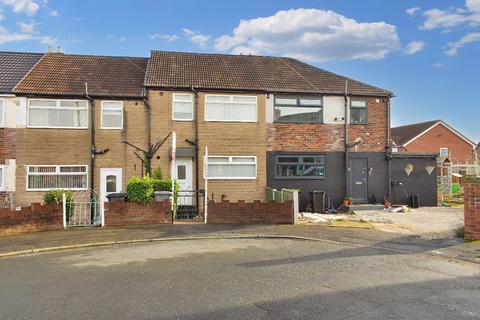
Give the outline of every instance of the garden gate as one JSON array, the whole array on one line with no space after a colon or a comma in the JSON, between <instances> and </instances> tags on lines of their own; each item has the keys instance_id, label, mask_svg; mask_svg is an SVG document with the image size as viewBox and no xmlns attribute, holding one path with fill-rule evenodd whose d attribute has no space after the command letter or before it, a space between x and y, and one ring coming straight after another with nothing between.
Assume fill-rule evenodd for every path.
<instances>
[{"instance_id":1,"label":"garden gate","mask_svg":"<svg viewBox=\"0 0 480 320\"><path fill-rule=\"evenodd\" d=\"M68 197L66 193L63 194L63 223L64 227L79 227L104 226L104 217L102 212L100 209L101 202L98 193L92 189L81 191L74 191L71 197Z\"/></svg>"}]
</instances>

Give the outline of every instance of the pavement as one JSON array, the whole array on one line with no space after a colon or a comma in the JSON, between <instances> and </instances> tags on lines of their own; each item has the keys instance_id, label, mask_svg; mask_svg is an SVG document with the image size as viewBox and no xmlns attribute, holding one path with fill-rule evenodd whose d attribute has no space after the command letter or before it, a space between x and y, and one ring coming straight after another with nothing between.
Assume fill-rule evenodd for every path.
<instances>
[{"instance_id":1,"label":"pavement","mask_svg":"<svg viewBox=\"0 0 480 320\"><path fill-rule=\"evenodd\" d=\"M369 237L361 232L373 230L285 226L237 226L175 226L130 229L69 231L56 235L57 240L72 237L80 241L80 234L100 234L126 239L128 234L160 236L197 235L241 235L245 233L282 233L316 235L323 241L306 241L281 238L208 239L189 241L166 241L87 248L5 258L0 260L0 319L223 319L423 319L427 320L460 319L480 319L480 266L473 263L377 246L361 246L338 241L327 241L326 237L343 241L354 239L348 233L355 230L355 242L374 242L381 245L399 246L402 239L382 238L383 233ZM410 241L416 250L420 250L420 244Z\"/></svg>"},{"instance_id":2,"label":"pavement","mask_svg":"<svg viewBox=\"0 0 480 320\"><path fill-rule=\"evenodd\" d=\"M393 251L426 255L442 258L459 260L480 263L480 242L465 242L461 239L455 238L440 238L400 234L369 229L355 228L333 228L315 225L215 225L193 224L175 224L173 225L157 225L110 228L76 228L58 231L39 232L0 237L0 257L5 257L46 251L71 249L83 247L122 244L133 242L144 242L172 240L176 239L223 238L234 237L238 238L275 237L300 239L328 243L334 243L373 248L388 249Z\"/></svg>"}]
</instances>

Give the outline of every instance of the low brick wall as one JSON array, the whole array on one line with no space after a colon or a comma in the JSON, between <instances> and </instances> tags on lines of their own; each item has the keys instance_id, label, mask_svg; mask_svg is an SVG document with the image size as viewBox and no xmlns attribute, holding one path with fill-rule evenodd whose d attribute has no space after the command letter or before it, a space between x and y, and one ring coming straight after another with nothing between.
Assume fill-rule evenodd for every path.
<instances>
[{"instance_id":1,"label":"low brick wall","mask_svg":"<svg viewBox=\"0 0 480 320\"><path fill-rule=\"evenodd\" d=\"M167 224L172 223L171 205L169 200L160 203L153 201L147 204L143 204L131 202L126 202L122 200L119 200L105 204L105 227L128 225L159 224Z\"/></svg>"},{"instance_id":2,"label":"low brick wall","mask_svg":"<svg viewBox=\"0 0 480 320\"><path fill-rule=\"evenodd\" d=\"M24 232L38 231L55 230L59 230L63 229L63 210L61 205L42 205L38 203L32 203L30 207L22 207L20 211L13 211L9 209L0 209L0 235L6 235Z\"/></svg>"},{"instance_id":3,"label":"low brick wall","mask_svg":"<svg viewBox=\"0 0 480 320\"><path fill-rule=\"evenodd\" d=\"M464 236L466 240L480 240L480 184L476 183L470 183L464 185L464 209L465 231L465 236Z\"/></svg>"},{"instance_id":4,"label":"low brick wall","mask_svg":"<svg viewBox=\"0 0 480 320\"><path fill-rule=\"evenodd\" d=\"M252 203L247 203L244 201L232 202L225 200L219 203L210 200L208 203L208 223L213 224L294 224L293 202L279 203L274 202L264 203L260 201L255 201Z\"/></svg>"}]
</instances>

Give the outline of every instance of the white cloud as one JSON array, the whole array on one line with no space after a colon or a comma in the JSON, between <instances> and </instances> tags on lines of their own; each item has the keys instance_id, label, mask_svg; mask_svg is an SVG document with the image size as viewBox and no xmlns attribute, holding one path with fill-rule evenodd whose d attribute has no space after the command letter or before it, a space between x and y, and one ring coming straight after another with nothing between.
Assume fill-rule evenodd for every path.
<instances>
[{"instance_id":1,"label":"white cloud","mask_svg":"<svg viewBox=\"0 0 480 320\"><path fill-rule=\"evenodd\" d=\"M480 25L480 0L466 0L464 8L450 8L445 10L436 8L425 11L423 14L426 18L425 22L421 26L422 29L429 30L440 28L446 29L466 24L473 26Z\"/></svg>"},{"instance_id":2,"label":"white cloud","mask_svg":"<svg viewBox=\"0 0 480 320\"><path fill-rule=\"evenodd\" d=\"M51 10L49 13L49 15L55 17L59 16L59 14L58 10Z\"/></svg>"},{"instance_id":3,"label":"white cloud","mask_svg":"<svg viewBox=\"0 0 480 320\"><path fill-rule=\"evenodd\" d=\"M23 33L34 33L35 31L36 25L37 25L35 21L33 20L29 23L21 22L17 22L17 25Z\"/></svg>"},{"instance_id":4,"label":"white cloud","mask_svg":"<svg viewBox=\"0 0 480 320\"><path fill-rule=\"evenodd\" d=\"M149 39L152 40L165 40L168 42L172 42L178 40L179 37L177 35L173 35L154 33L156 34L153 34L149 35Z\"/></svg>"},{"instance_id":5,"label":"white cloud","mask_svg":"<svg viewBox=\"0 0 480 320\"><path fill-rule=\"evenodd\" d=\"M0 26L0 44L2 44L10 42L18 42L23 41L30 40L34 37L30 34L18 33L14 33L10 32L6 29Z\"/></svg>"},{"instance_id":6,"label":"white cloud","mask_svg":"<svg viewBox=\"0 0 480 320\"><path fill-rule=\"evenodd\" d=\"M441 62L437 62L432 65L436 68L440 68L444 66L445 65Z\"/></svg>"},{"instance_id":7,"label":"white cloud","mask_svg":"<svg viewBox=\"0 0 480 320\"><path fill-rule=\"evenodd\" d=\"M412 55L421 51L425 48L426 44L424 41L420 41L416 40L414 41L410 41L412 42L408 43L404 50L404 52L405 54Z\"/></svg>"},{"instance_id":8,"label":"white cloud","mask_svg":"<svg viewBox=\"0 0 480 320\"><path fill-rule=\"evenodd\" d=\"M405 12L410 16L415 16L421 9L418 7L412 7L405 10Z\"/></svg>"},{"instance_id":9,"label":"white cloud","mask_svg":"<svg viewBox=\"0 0 480 320\"><path fill-rule=\"evenodd\" d=\"M215 48L220 51L229 51L233 53L243 53L276 54L289 56L310 61L344 60L355 59L371 60L382 59L389 53L399 48L399 40L395 26L383 22L361 23L329 10L307 9L292 9L287 11L280 11L272 16L255 18L248 20L241 20L231 35L224 35L215 39Z\"/></svg>"},{"instance_id":10,"label":"white cloud","mask_svg":"<svg viewBox=\"0 0 480 320\"><path fill-rule=\"evenodd\" d=\"M53 37L47 36L41 36L37 38L41 44L52 46L56 44L58 40L56 40L58 39Z\"/></svg>"},{"instance_id":11,"label":"white cloud","mask_svg":"<svg viewBox=\"0 0 480 320\"><path fill-rule=\"evenodd\" d=\"M471 32L466 35L456 42L449 42L448 45L448 49L446 50L446 54L450 56L453 56L458 55L460 49L467 44L480 41L480 32Z\"/></svg>"},{"instance_id":12,"label":"white cloud","mask_svg":"<svg viewBox=\"0 0 480 320\"><path fill-rule=\"evenodd\" d=\"M35 15L38 11L40 7L36 0L0 0L0 4L6 5L11 7L14 12L19 13L23 13L28 15L31 16Z\"/></svg>"},{"instance_id":13,"label":"white cloud","mask_svg":"<svg viewBox=\"0 0 480 320\"><path fill-rule=\"evenodd\" d=\"M191 30L187 28L183 28L182 30L183 32L187 37L190 41L200 46L201 47L206 47L206 46L209 41L211 37L210 35L206 35L201 33L200 32Z\"/></svg>"}]
</instances>

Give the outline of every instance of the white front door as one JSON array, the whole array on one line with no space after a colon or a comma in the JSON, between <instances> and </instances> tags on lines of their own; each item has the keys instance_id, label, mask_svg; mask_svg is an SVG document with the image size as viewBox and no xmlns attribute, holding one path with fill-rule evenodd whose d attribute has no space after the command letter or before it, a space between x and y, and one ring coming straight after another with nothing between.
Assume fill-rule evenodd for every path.
<instances>
[{"instance_id":1,"label":"white front door","mask_svg":"<svg viewBox=\"0 0 480 320\"><path fill-rule=\"evenodd\" d=\"M122 168L101 168L101 176L100 205L102 216L102 221L104 214L104 202L108 202L107 195L113 193L118 193L122 192Z\"/></svg>"},{"instance_id":2,"label":"white front door","mask_svg":"<svg viewBox=\"0 0 480 320\"><path fill-rule=\"evenodd\" d=\"M194 190L193 185L193 162L191 158L177 158L175 162L176 168L174 177L180 186L178 204L181 205L192 205L192 199L194 195L192 191Z\"/></svg>"}]
</instances>

